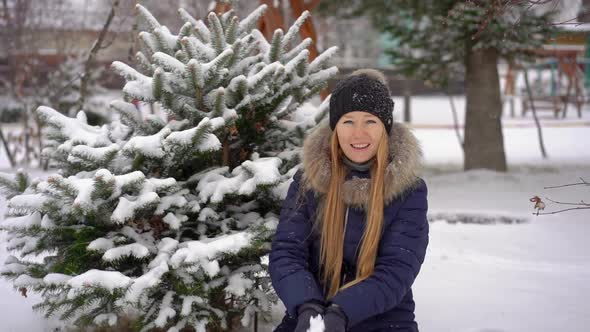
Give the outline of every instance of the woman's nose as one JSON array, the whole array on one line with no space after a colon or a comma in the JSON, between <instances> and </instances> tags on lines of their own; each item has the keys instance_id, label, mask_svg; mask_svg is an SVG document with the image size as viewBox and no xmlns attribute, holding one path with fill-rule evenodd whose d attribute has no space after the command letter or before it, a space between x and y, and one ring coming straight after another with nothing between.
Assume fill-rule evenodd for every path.
<instances>
[{"instance_id":1,"label":"woman's nose","mask_svg":"<svg viewBox=\"0 0 590 332\"><path fill-rule=\"evenodd\" d=\"M360 124L362 125L355 125L353 129L352 136L354 138L364 138L367 134L367 129L364 125Z\"/></svg>"}]
</instances>

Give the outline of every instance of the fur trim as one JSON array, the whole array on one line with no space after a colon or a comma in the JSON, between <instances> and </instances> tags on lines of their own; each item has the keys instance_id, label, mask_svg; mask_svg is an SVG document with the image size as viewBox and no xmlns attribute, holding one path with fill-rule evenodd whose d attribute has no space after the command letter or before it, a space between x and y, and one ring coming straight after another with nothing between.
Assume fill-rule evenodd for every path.
<instances>
[{"instance_id":1,"label":"fur trim","mask_svg":"<svg viewBox=\"0 0 590 332\"><path fill-rule=\"evenodd\" d=\"M383 72L380 71L375 69L369 68L366 68L362 69L358 69L353 72L352 72L350 76L363 75L365 75L380 82L386 86L387 86L387 81L386 77Z\"/></svg>"},{"instance_id":2,"label":"fur trim","mask_svg":"<svg viewBox=\"0 0 590 332\"><path fill-rule=\"evenodd\" d=\"M384 198L387 205L417 184L417 174L421 166L422 153L419 143L411 131L404 125L400 123L394 123L389 138L390 162L386 169L384 188ZM332 131L327 123L322 123L305 139L303 150L303 181L305 189L310 189L320 194L325 194L328 190L331 173L330 146L330 139ZM363 179L355 177L346 181L343 186L343 201L348 205L356 207L367 208L369 199L370 179Z\"/></svg>"}]
</instances>

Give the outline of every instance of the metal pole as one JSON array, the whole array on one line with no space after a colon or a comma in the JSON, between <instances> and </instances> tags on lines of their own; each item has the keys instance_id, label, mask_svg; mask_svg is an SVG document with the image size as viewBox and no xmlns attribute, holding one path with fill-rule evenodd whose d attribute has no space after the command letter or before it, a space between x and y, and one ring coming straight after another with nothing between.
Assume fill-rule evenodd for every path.
<instances>
[{"instance_id":1,"label":"metal pole","mask_svg":"<svg viewBox=\"0 0 590 332\"><path fill-rule=\"evenodd\" d=\"M411 123L411 92L409 88L405 88L407 89L404 89L404 122L407 123Z\"/></svg>"}]
</instances>

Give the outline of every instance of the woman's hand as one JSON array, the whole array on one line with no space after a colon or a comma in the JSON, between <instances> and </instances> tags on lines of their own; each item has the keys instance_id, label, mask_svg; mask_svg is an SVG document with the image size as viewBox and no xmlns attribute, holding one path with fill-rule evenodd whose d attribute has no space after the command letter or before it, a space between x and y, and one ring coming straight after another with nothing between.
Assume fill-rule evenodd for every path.
<instances>
[{"instance_id":1,"label":"woman's hand","mask_svg":"<svg viewBox=\"0 0 590 332\"><path fill-rule=\"evenodd\" d=\"M325 327L325 331L334 332L346 332L347 319L346 315L339 306L335 305L336 304L332 304L328 307L327 307L323 318Z\"/></svg>"},{"instance_id":2,"label":"woman's hand","mask_svg":"<svg viewBox=\"0 0 590 332\"><path fill-rule=\"evenodd\" d=\"M310 327L310 320L312 317L316 317L323 314L325 309L323 305L315 301L311 301L300 305L297 311L298 313L298 318L297 325L294 332L306 332ZM333 330L326 329L326 331L331 331Z\"/></svg>"}]
</instances>

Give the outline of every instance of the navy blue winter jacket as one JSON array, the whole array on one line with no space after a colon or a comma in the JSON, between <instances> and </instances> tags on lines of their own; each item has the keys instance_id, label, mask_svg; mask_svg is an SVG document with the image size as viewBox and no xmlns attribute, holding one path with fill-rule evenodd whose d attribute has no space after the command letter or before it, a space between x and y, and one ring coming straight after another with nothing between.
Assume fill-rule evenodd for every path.
<instances>
[{"instance_id":1,"label":"navy blue winter jacket","mask_svg":"<svg viewBox=\"0 0 590 332\"><path fill-rule=\"evenodd\" d=\"M330 301L339 305L348 317L348 331L418 331L414 317L414 303L411 287L423 263L428 242L427 201L427 190L425 182L415 175L420 165L421 153L416 139L406 127L395 123L390 137L390 163L386 171L385 182L385 200L383 233L381 238L373 275L367 279L338 293ZM296 323L297 306L312 300L326 301L324 289L319 277L320 237L313 228L319 204L328 187L330 175L329 140L330 128L326 124L312 133L305 141L303 167L295 176L283 205L270 256L270 274L274 288L288 310L279 331L292 331ZM350 170L343 188L342 198L347 205L347 219L344 242L343 283L354 280L359 243L364 230L370 181L368 173Z\"/></svg>"}]
</instances>

